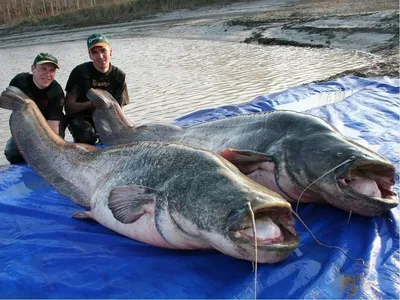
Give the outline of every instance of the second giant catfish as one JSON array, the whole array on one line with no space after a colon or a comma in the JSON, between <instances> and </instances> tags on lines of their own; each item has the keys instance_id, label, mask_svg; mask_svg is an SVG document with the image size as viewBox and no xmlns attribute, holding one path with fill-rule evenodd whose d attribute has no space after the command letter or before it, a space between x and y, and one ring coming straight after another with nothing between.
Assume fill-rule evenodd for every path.
<instances>
[{"instance_id":1,"label":"second giant catfish","mask_svg":"<svg viewBox=\"0 0 400 300\"><path fill-rule=\"evenodd\" d=\"M374 152L348 139L332 126L318 117L291 111L277 111L236 116L190 126L179 126L167 124L147 124L135 127L124 115L116 101L105 91L92 89L88 93L88 97L96 106L93 119L101 141L107 145L114 145L142 141L156 141L180 143L217 152L233 163L244 173L255 181L280 194L289 201L328 203L338 208L367 216L379 215L398 205L398 198L393 188L394 184L395 168L391 162Z\"/></svg>"}]
</instances>

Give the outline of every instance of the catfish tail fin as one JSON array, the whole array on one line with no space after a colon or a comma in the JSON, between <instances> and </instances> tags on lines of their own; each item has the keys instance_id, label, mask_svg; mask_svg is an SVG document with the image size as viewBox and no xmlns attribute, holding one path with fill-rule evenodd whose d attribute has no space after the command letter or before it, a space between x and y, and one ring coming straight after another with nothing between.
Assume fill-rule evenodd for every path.
<instances>
[{"instance_id":1,"label":"catfish tail fin","mask_svg":"<svg viewBox=\"0 0 400 300\"><path fill-rule=\"evenodd\" d=\"M87 98L94 104L96 108L106 109L112 107L110 106L117 104L118 106L117 102L111 94L104 90L96 89L91 88L87 93Z\"/></svg>"},{"instance_id":2,"label":"catfish tail fin","mask_svg":"<svg viewBox=\"0 0 400 300\"><path fill-rule=\"evenodd\" d=\"M29 97L24 94L21 90L16 87L12 86L8 86L5 91L3 91L0 97L0 107L5 109L12 110L21 110L26 107L27 103L28 103Z\"/></svg>"}]
</instances>

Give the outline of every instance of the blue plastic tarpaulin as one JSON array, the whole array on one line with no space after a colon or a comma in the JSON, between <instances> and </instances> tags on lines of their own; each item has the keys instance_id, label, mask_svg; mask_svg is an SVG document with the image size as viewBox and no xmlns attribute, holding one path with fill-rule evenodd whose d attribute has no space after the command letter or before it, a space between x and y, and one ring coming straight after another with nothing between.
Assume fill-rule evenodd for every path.
<instances>
[{"instance_id":1,"label":"blue plastic tarpaulin","mask_svg":"<svg viewBox=\"0 0 400 300\"><path fill-rule=\"evenodd\" d=\"M71 214L82 209L57 192L28 165L1 166L0 174L0 297L9 298L254 298L254 274L251 262L236 259L212 250L202 251L169 250L148 245L126 238L94 222L73 219ZM341 247L353 259L346 257L339 249L323 247L316 242L298 221L296 227L300 240L299 246L285 261L275 264L258 264L257 298L398 298L400 289L399 268L399 208L395 208L381 216L371 218L354 215L348 220L349 214L333 207L310 204L301 204L299 214L317 238L323 243ZM333 81L300 86L276 93L258 97L247 103L197 111L177 119L178 124L192 124L226 116L277 109L292 109L316 115L330 122L345 135L373 149L399 166L399 80L390 78L368 79L353 77L346 77ZM395 189L399 192L398 176ZM364 264L354 259L362 259Z\"/></svg>"}]
</instances>

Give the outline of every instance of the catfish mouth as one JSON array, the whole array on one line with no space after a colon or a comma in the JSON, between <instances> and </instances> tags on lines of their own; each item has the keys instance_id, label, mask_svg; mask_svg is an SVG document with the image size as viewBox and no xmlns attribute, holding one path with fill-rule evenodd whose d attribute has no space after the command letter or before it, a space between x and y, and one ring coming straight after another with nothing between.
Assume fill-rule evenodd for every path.
<instances>
[{"instance_id":1,"label":"catfish mouth","mask_svg":"<svg viewBox=\"0 0 400 300\"><path fill-rule=\"evenodd\" d=\"M381 206L388 209L396 207L399 202L397 194L394 190L394 185L395 167L390 164L379 162L364 161L364 162L349 164L346 171L337 176L338 185L346 191L350 190L352 194L363 199L368 199L377 206Z\"/></svg>"},{"instance_id":2,"label":"catfish mouth","mask_svg":"<svg viewBox=\"0 0 400 300\"><path fill-rule=\"evenodd\" d=\"M230 235L236 240L241 243L244 243L253 247L255 246L255 240L257 243L257 247L261 247L270 250L276 250L280 249L286 251L294 250L297 246L299 242L297 234L294 227L294 220L291 214L291 210L287 208L272 208L268 206L253 209L255 224L256 241L253 232L252 217L248 210L243 217L243 221L234 225L229 228Z\"/></svg>"}]
</instances>

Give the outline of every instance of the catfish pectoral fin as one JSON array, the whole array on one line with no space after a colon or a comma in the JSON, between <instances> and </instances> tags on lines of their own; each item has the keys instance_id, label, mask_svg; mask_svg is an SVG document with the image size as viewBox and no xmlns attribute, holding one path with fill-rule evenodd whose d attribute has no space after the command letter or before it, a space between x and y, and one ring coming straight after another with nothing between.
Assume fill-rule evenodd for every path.
<instances>
[{"instance_id":1,"label":"catfish pectoral fin","mask_svg":"<svg viewBox=\"0 0 400 300\"><path fill-rule=\"evenodd\" d=\"M156 194L156 190L146 187L139 185L127 185L125 186L119 186L111 190L109 198L108 206L115 218L119 221L126 224L128 223L132 223L139 219L142 215L146 213L145 204L155 203Z\"/></svg>"},{"instance_id":2,"label":"catfish pectoral fin","mask_svg":"<svg viewBox=\"0 0 400 300\"><path fill-rule=\"evenodd\" d=\"M71 216L75 219L87 219L94 220L94 219L90 211L78 211L76 212Z\"/></svg>"},{"instance_id":3,"label":"catfish pectoral fin","mask_svg":"<svg viewBox=\"0 0 400 300\"><path fill-rule=\"evenodd\" d=\"M220 155L229 161L235 164L236 163L255 163L272 161L272 158L264 153L254 151L246 150L240 150L228 148L224 148L220 153Z\"/></svg>"},{"instance_id":4,"label":"catfish pectoral fin","mask_svg":"<svg viewBox=\"0 0 400 300\"><path fill-rule=\"evenodd\" d=\"M221 151L220 155L224 158L229 161L233 164L243 173L247 175L255 171L260 168L260 164L264 162L270 162L272 158L263 153L253 151L245 150L239 150L227 148Z\"/></svg>"}]
</instances>

